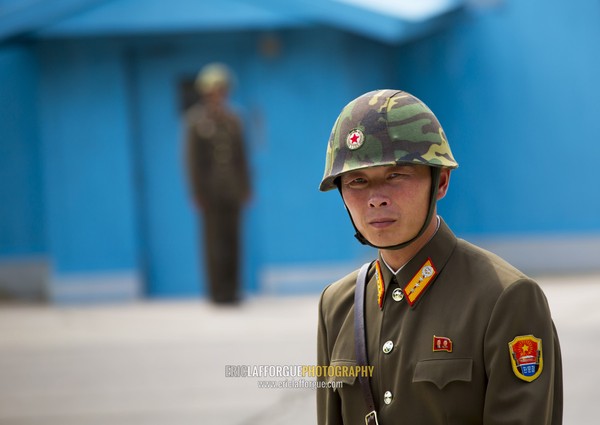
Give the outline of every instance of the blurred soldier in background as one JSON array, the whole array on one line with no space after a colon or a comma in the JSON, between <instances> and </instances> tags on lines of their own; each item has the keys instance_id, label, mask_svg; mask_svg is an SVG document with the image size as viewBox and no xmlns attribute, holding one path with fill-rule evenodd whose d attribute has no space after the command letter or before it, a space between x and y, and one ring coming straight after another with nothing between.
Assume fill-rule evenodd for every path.
<instances>
[{"instance_id":1,"label":"blurred soldier in background","mask_svg":"<svg viewBox=\"0 0 600 425\"><path fill-rule=\"evenodd\" d=\"M339 376L323 376L317 395L319 425L377 424L500 424L562 424L562 368L559 342L544 293L535 282L495 255L456 237L437 213L437 203L448 191L451 170L458 166L438 120L427 106L410 94L396 90L379 90L360 96L343 109L334 126L329 141L321 191L338 189L354 225L359 241L379 249L377 259L329 286L322 293L319 309L318 364L334 371L341 367L372 365L372 375L346 373ZM332 381L344 383L340 389L325 388ZM484 159L501 171L502 164L492 158Z\"/></svg>"},{"instance_id":2,"label":"blurred soldier in background","mask_svg":"<svg viewBox=\"0 0 600 425\"><path fill-rule=\"evenodd\" d=\"M250 196L250 178L245 150L242 125L239 118L228 106L228 95L231 88L233 76L224 64L213 63L205 66L199 73L195 82L195 87L200 96L200 100L187 110L186 117L187 130L186 145L186 160L190 184L195 205L204 218L203 224L205 257L210 299L216 303L237 303L240 298L239 276L240 272L240 243L241 213Z\"/></svg>"}]
</instances>

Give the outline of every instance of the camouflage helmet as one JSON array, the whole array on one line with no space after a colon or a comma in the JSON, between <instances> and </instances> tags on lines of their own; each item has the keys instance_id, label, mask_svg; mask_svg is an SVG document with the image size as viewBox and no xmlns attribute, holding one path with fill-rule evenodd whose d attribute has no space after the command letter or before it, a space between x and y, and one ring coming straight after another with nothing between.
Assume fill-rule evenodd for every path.
<instances>
[{"instance_id":1,"label":"camouflage helmet","mask_svg":"<svg viewBox=\"0 0 600 425\"><path fill-rule=\"evenodd\" d=\"M397 90L377 90L366 93L355 99L345 106L334 124L328 144L324 176L320 185L320 191L327 191L336 188L335 180L342 174L354 170L376 166L403 164L420 164L438 167L457 168L458 164L454 159L442 127L433 113L424 103L409 93Z\"/></svg>"},{"instance_id":2,"label":"camouflage helmet","mask_svg":"<svg viewBox=\"0 0 600 425\"><path fill-rule=\"evenodd\" d=\"M202 94L207 93L215 89L220 88L228 89L231 87L233 80L233 75L227 66L221 63L211 63L204 66L197 75L195 82L196 89Z\"/></svg>"}]
</instances>

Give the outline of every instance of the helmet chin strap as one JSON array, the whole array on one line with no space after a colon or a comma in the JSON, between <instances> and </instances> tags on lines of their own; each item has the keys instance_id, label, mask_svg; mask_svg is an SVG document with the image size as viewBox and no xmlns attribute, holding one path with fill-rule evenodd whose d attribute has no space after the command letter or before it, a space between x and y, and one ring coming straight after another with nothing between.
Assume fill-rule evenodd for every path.
<instances>
[{"instance_id":1,"label":"helmet chin strap","mask_svg":"<svg viewBox=\"0 0 600 425\"><path fill-rule=\"evenodd\" d=\"M427 216L423 225L417 234L412 238L406 241L394 245L386 246L381 246L375 245L366 239L357 228L350 212L344 200L343 201L353 226L356 232L355 237L360 243L379 249L388 250L398 250L406 247L416 240L425 232L433 217L433 213L435 209L441 172L441 168L437 167L431 167L431 180L430 199ZM338 179L337 186L339 191L343 198L341 184Z\"/></svg>"}]
</instances>

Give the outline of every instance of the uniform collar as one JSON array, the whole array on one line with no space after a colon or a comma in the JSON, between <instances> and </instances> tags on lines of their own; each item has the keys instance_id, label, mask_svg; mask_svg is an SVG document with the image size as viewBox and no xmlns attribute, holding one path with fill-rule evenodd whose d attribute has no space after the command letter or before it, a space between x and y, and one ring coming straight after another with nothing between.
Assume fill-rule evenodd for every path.
<instances>
[{"instance_id":1,"label":"uniform collar","mask_svg":"<svg viewBox=\"0 0 600 425\"><path fill-rule=\"evenodd\" d=\"M400 288L403 289L406 300L411 307L415 307L416 303L423 297L426 292L433 284L442 271L447 261L455 247L457 242L456 237L444 221L440 218L441 222L438 231L424 247L407 263L401 269L396 276L396 280ZM385 265L380 252L377 257L381 265L380 269L385 287L388 287L394 276L390 269Z\"/></svg>"}]
</instances>

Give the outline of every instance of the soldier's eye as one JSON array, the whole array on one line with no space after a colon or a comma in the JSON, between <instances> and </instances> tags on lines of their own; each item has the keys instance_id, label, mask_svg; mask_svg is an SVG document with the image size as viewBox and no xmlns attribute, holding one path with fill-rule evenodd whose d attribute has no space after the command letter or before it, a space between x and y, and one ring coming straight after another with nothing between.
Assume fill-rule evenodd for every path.
<instances>
[{"instance_id":1,"label":"soldier's eye","mask_svg":"<svg viewBox=\"0 0 600 425\"><path fill-rule=\"evenodd\" d=\"M367 182L366 178L358 177L348 181L346 184L351 187L359 187L366 184Z\"/></svg>"},{"instance_id":2,"label":"soldier's eye","mask_svg":"<svg viewBox=\"0 0 600 425\"><path fill-rule=\"evenodd\" d=\"M414 174L413 173L411 169L402 169L392 172L390 172L387 176L388 179L405 179L410 177Z\"/></svg>"}]
</instances>

